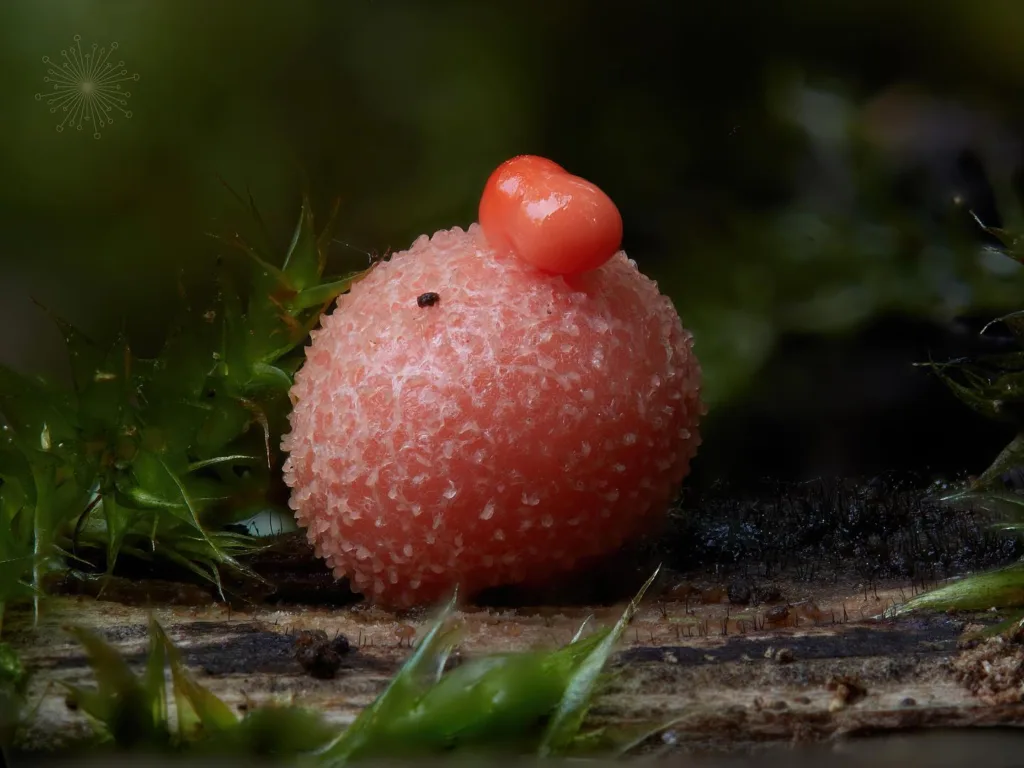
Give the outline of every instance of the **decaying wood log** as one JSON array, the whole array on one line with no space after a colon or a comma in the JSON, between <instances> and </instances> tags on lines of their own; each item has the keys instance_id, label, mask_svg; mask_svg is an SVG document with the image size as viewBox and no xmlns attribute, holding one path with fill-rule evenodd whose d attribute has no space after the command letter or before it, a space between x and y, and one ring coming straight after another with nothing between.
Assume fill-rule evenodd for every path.
<instances>
[{"instance_id":1,"label":"decaying wood log","mask_svg":"<svg viewBox=\"0 0 1024 768\"><path fill-rule=\"evenodd\" d=\"M704 604L664 599L648 605L635 620L613 665L621 672L593 711L594 721L623 724L676 721L666 739L673 751L707 753L771 745L811 743L908 730L1024 725L1024 705L1020 704L1022 663L1015 658L1017 690L999 699L975 695L982 687L963 672L963 651L957 649L966 621L945 616L891 621L872 618L899 595L897 589L855 594L834 590L806 590L799 601L739 614L725 602ZM184 654L204 685L240 710L270 701L290 701L321 710L335 723L347 723L382 690L406 657L415 634L429 621L429 614L399 616L360 603L342 607L260 607L242 611L222 604L153 607L152 612ZM37 713L20 737L22 749L51 750L86 732L86 720L67 706L57 681L90 685L92 678L81 650L61 628L71 623L96 629L121 648L129 660L141 663L146 649L149 608L82 596L51 599L35 627L28 612L16 612L9 618L7 638L22 650L25 663L36 671L29 698ZM566 643L588 612L607 622L620 612L622 605L596 608L466 609L462 614L468 630L460 651L463 655ZM333 679L317 679L302 662L300 632L323 629L327 640L343 634L351 648L339 654ZM797 596L799 587L784 584L784 591Z\"/></svg>"},{"instance_id":2,"label":"decaying wood log","mask_svg":"<svg viewBox=\"0 0 1024 768\"><path fill-rule=\"evenodd\" d=\"M863 745L868 736L1004 727L1015 733L1024 722L1024 642L1011 640L960 647L980 617L878 618L889 607L910 598L927 581L1017 559L1018 543L996 537L968 512L951 513L922 501L920 492L877 484L820 484L791 498L774 489L767 501L739 501L727 494L675 519L683 526L650 548L640 547L558 583L553 591L495 590L461 611L466 630L460 655L565 644L589 614L605 625L618 619L626 600L661 561L690 572L666 572L627 632L613 664L619 673L590 714L595 724L675 723L639 751L690 756L798 745ZM9 611L3 632L33 671L29 706L37 711L19 737L23 750L51 751L87 732L86 719L66 706L58 681L88 685L93 678L82 652L62 628L71 623L97 629L137 664L145 657L149 611L159 620L204 685L240 711L276 700L318 709L332 722L346 724L381 692L432 618L430 611L389 612L363 603L316 559L301 533L281 536L248 562L268 583L226 582L229 604L212 589L172 572L125 573L108 581L98 575L68 574L53 584L37 625L27 610ZM869 758L883 763L893 750Z\"/></svg>"}]
</instances>

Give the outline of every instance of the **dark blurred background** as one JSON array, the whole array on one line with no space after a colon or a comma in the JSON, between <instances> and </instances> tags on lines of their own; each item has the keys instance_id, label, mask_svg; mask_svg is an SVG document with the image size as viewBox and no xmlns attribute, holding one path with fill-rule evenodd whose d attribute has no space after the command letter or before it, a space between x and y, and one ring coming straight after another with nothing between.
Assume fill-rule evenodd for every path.
<instances>
[{"instance_id":1,"label":"dark blurred background","mask_svg":"<svg viewBox=\"0 0 1024 768\"><path fill-rule=\"evenodd\" d=\"M31 301L34 297L100 337L125 324L139 353L154 352L175 304L177 276L202 291L220 246L204 233L231 234L245 217L220 181L251 191L278 237L287 241L304 182L322 211L339 195L344 206L332 257L337 272L366 266L366 253L405 248L418 234L473 222L482 184L495 165L520 152L543 154L602 186L622 208L628 251L674 300L696 338L711 405L695 479L773 475L790 478L916 468L948 473L982 470L1009 435L969 412L915 361L966 354L999 345L976 335L984 321L1024 303L1023 269L993 248L971 213L988 225L1016 226L1018 210L1024 80L1024 5L1017 0L701 1L679 2L304 0L5 0L0 6L0 363L63 377L61 337ZM110 62L124 62L127 117L115 109L109 126L55 129L66 115L49 111L46 56L60 64L78 34L83 52L117 43Z\"/></svg>"}]
</instances>

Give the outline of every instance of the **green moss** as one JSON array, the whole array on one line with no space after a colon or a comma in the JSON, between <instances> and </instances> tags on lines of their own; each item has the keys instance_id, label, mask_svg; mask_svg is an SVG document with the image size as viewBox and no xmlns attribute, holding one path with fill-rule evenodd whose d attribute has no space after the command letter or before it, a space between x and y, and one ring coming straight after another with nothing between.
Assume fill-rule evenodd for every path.
<instances>
[{"instance_id":1,"label":"green moss","mask_svg":"<svg viewBox=\"0 0 1024 768\"><path fill-rule=\"evenodd\" d=\"M108 343L96 343L54 314L67 344L73 377L71 389L0 367L0 612L5 602L40 596L47 572L65 568L72 560L98 564L111 574L120 556L161 560L190 570L219 586L222 566L257 579L236 557L256 547L252 537L220 530L226 525L272 506L271 491L280 481L275 448L289 409L287 392L302 358L301 347L325 308L357 278L322 279L330 225L317 231L308 200L304 199L298 223L284 256L276 258L268 236L252 200L239 197L257 229L256 241L236 235L225 241L246 260L247 286L237 288L226 263L218 264L218 296L209 306L192 306L183 295L180 316L168 327L162 351L154 360L135 356L124 333Z\"/></svg>"},{"instance_id":2,"label":"green moss","mask_svg":"<svg viewBox=\"0 0 1024 768\"><path fill-rule=\"evenodd\" d=\"M948 386L955 396L982 416L1015 426L1018 434L982 473L963 487L938 499L949 507L970 508L988 513L993 528L1015 535L1024 531L1024 496L1006 488L1003 478L1008 471L1024 466L1024 310L995 319L983 329L983 333L998 325L1003 326L1019 347L1018 351L985 356L978 359L927 364ZM968 577L919 596L890 612L896 614L920 610L980 610L1024 607L1024 566L1016 565ZM1024 263L1024 238L1006 229L985 228L987 232L1001 240L1008 258Z\"/></svg>"},{"instance_id":3,"label":"green moss","mask_svg":"<svg viewBox=\"0 0 1024 768\"><path fill-rule=\"evenodd\" d=\"M151 620L149 654L141 674L136 674L115 648L92 632L78 627L69 629L87 653L96 679L95 688L67 685L71 701L95 724L93 745L135 750L141 753L166 752L303 758L328 767L365 759L418 758L501 752L545 757L586 753L613 754L639 744L638 736L658 730L646 725L629 733L583 728L587 715L607 676L606 665L657 571L633 598L615 625L585 634L586 621L570 643L554 650L495 654L472 658L452 667L448 662L460 639L460 628L454 616L455 597L446 605L387 688L343 731L327 723L321 713L294 707L260 706L240 715L191 676L180 653L157 623ZM170 687L165 683L165 668L170 667ZM168 717L173 699L175 718Z\"/></svg>"}]
</instances>

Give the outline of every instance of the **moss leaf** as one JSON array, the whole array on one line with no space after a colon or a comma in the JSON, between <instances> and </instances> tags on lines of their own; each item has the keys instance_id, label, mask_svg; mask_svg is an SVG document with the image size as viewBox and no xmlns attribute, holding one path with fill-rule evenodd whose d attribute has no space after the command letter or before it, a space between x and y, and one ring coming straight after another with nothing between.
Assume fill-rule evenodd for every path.
<instances>
[{"instance_id":1,"label":"moss leaf","mask_svg":"<svg viewBox=\"0 0 1024 768\"><path fill-rule=\"evenodd\" d=\"M601 673L621 636L638 609L640 601L660 572L659 567L633 598L613 628L601 636L592 649L578 662L566 686L561 700L551 720L538 752L542 758L568 750L579 733L592 701ZM570 649L586 641L577 641Z\"/></svg>"},{"instance_id":2,"label":"moss leaf","mask_svg":"<svg viewBox=\"0 0 1024 768\"><path fill-rule=\"evenodd\" d=\"M1005 568L968 576L917 596L900 605L890 608L884 615L893 617L915 612L942 612L950 610L982 611L992 608L1011 608L1024 606L1024 564L1018 563Z\"/></svg>"}]
</instances>

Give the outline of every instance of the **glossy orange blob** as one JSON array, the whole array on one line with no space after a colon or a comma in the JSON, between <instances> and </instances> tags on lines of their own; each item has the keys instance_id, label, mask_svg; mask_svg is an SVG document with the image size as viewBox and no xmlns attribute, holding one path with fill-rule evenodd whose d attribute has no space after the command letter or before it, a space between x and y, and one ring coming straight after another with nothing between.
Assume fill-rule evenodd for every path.
<instances>
[{"instance_id":1,"label":"glossy orange blob","mask_svg":"<svg viewBox=\"0 0 1024 768\"><path fill-rule=\"evenodd\" d=\"M609 260L620 248L623 228L621 216L613 201L594 184L570 173L554 162L538 156L522 155L505 162L494 171L486 183L479 207L479 221L489 242L496 250L515 253L519 258L548 273L570 275L596 269Z\"/></svg>"}]
</instances>

